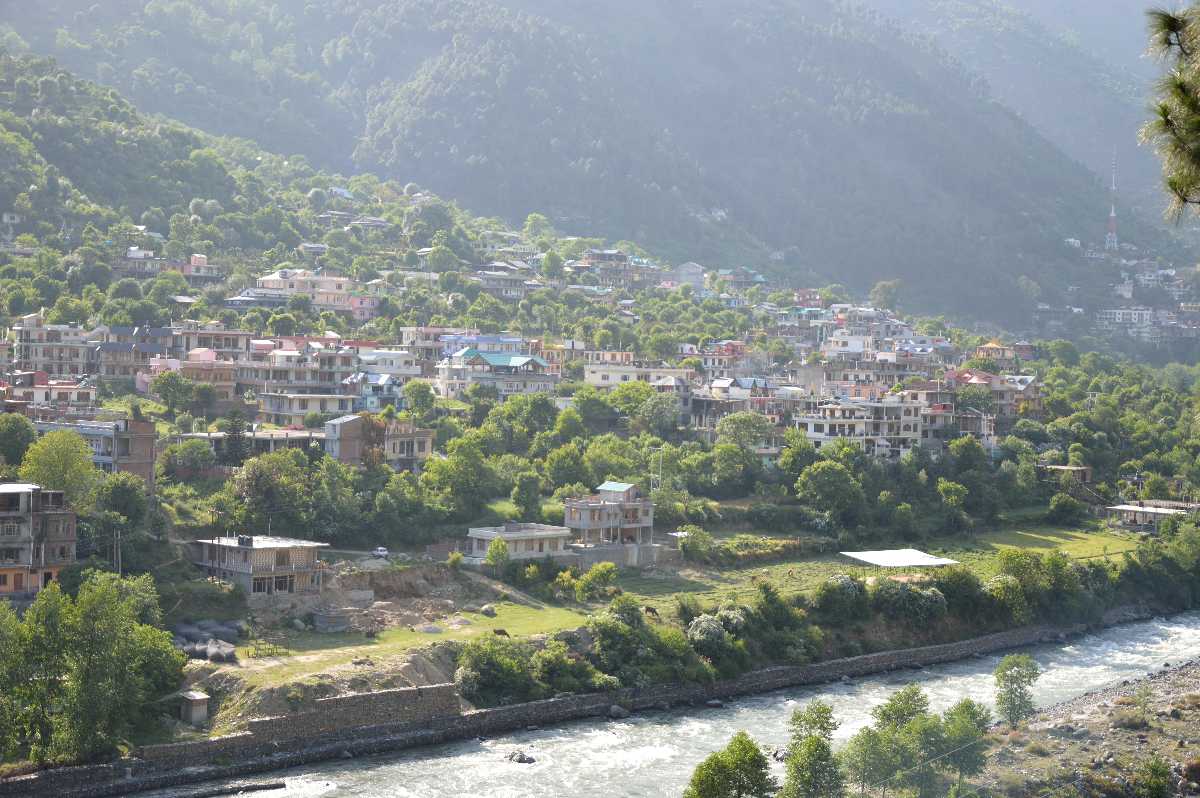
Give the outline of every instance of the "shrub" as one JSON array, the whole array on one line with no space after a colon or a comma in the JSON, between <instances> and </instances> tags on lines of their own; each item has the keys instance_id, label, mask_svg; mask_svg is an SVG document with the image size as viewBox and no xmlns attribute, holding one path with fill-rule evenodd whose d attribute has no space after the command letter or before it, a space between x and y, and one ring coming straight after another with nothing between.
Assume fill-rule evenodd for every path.
<instances>
[{"instance_id":1,"label":"shrub","mask_svg":"<svg viewBox=\"0 0 1200 798\"><path fill-rule=\"evenodd\" d=\"M1134 793L1137 798L1167 798L1175 794L1171 764L1157 754L1145 761L1138 767L1133 781Z\"/></svg>"},{"instance_id":2,"label":"shrub","mask_svg":"<svg viewBox=\"0 0 1200 798\"><path fill-rule=\"evenodd\" d=\"M453 551L448 555L446 563L449 568L453 570L457 570L461 567L464 557L463 553L459 551Z\"/></svg>"},{"instance_id":3,"label":"shrub","mask_svg":"<svg viewBox=\"0 0 1200 798\"><path fill-rule=\"evenodd\" d=\"M695 650L703 655L715 658L723 656L731 646L731 641L725 628L719 619L713 615L704 614L697 617L688 625L687 638Z\"/></svg>"},{"instance_id":4,"label":"shrub","mask_svg":"<svg viewBox=\"0 0 1200 798\"><path fill-rule=\"evenodd\" d=\"M931 584L945 596L948 612L966 620L974 620L990 612L992 608L991 600L978 576L970 570L960 567L938 569Z\"/></svg>"},{"instance_id":5,"label":"shrub","mask_svg":"<svg viewBox=\"0 0 1200 798\"><path fill-rule=\"evenodd\" d=\"M1071 525L1079 523L1087 514L1086 506L1078 500L1066 493L1058 492L1051 499L1046 516L1046 520L1052 523Z\"/></svg>"},{"instance_id":6,"label":"shrub","mask_svg":"<svg viewBox=\"0 0 1200 798\"><path fill-rule=\"evenodd\" d=\"M1118 728L1129 730L1140 730L1148 728L1149 724L1145 716L1139 711L1131 709L1123 709L1114 713L1112 717L1112 725Z\"/></svg>"},{"instance_id":7,"label":"shrub","mask_svg":"<svg viewBox=\"0 0 1200 798\"><path fill-rule=\"evenodd\" d=\"M869 613L870 605L866 588L862 581L845 574L838 574L828 578L819 586L814 599L814 607L823 617L835 622L844 623L864 618Z\"/></svg>"},{"instance_id":8,"label":"shrub","mask_svg":"<svg viewBox=\"0 0 1200 798\"><path fill-rule=\"evenodd\" d=\"M703 609L698 599L694 596L690 594L675 594L675 614L677 618L683 626L689 625L692 620L703 613Z\"/></svg>"},{"instance_id":9,"label":"shrub","mask_svg":"<svg viewBox=\"0 0 1200 798\"><path fill-rule=\"evenodd\" d=\"M1032 614L1020 582L1016 577L1005 574L1000 574L989 580L985 586L986 592L1007 620L1020 624L1027 623L1032 620Z\"/></svg>"},{"instance_id":10,"label":"shrub","mask_svg":"<svg viewBox=\"0 0 1200 798\"><path fill-rule=\"evenodd\" d=\"M532 676L531 667L534 651L528 644L505 638L492 636L477 638L467 643L459 655L455 681L464 697L480 706L489 706L533 700L544 697L549 689Z\"/></svg>"},{"instance_id":11,"label":"shrub","mask_svg":"<svg viewBox=\"0 0 1200 798\"><path fill-rule=\"evenodd\" d=\"M697 562L707 561L712 555L717 546L711 534L699 526L689 524L680 527L679 531L686 534L680 539L679 548L684 559Z\"/></svg>"},{"instance_id":12,"label":"shrub","mask_svg":"<svg viewBox=\"0 0 1200 798\"><path fill-rule=\"evenodd\" d=\"M618 570L615 564L608 562L602 562L593 566L581 577L575 583L575 596L577 601L583 602L599 598L607 594L616 581Z\"/></svg>"},{"instance_id":13,"label":"shrub","mask_svg":"<svg viewBox=\"0 0 1200 798\"><path fill-rule=\"evenodd\" d=\"M944 595L936 588L918 589L908 584L891 579L882 579L877 582L871 596L871 600L876 610L886 617L916 626L932 623L942 619L946 615L947 603Z\"/></svg>"}]
</instances>

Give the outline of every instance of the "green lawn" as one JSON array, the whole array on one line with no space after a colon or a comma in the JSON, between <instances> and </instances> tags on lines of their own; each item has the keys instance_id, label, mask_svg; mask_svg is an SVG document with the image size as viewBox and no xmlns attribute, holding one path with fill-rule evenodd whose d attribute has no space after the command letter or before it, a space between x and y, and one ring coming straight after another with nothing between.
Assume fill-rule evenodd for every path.
<instances>
[{"instance_id":1,"label":"green lawn","mask_svg":"<svg viewBox=\"0 0 1200 798\"><path fill-rule=\"evenodd\" d=\"M491 618L475 613L461 613L471 625L453 629L440 622L442 633L426 633L398 627L384 631L374 640L366 640L361 633L339 634L323 634L293 631L285 633L283 643L289 652L284 658L256 660L251 657L249 646L238 647L238 658L244 665L239 675L249 684L259 687L268 687L282 684L367 656L377 658L397 654L443 640L464 640L502 628L515 637L579 628L585 620L585 614L575 610L558 607L533 607L506 602L494 603L498 614Z\"/></svg>"},{"instance_id":2,"label":"green lawn","mask_svg":"<svg viewBox=\"0 0 1200 798\"><path fill-rule=\"evenodd\" d=\"M835 553L800 559L742 568L722 569L703 567L684 567L677 573L661 572L623 573L619 583L625 591L661 609L672 604L676 593L691 593L706 602L728 597L747 598L755 591L754 580L766 578L787 594L812 591L828 576L838 573L852 573L867 576L876 574L876 569L856 566L853 562ZM1131 538L1114 535L1093 527L1063 529L1018 518L996 530L981 533L971 538L947 538L928 540L913 547L957 560L985 579L995 574L995 555L1005 548L1016 548L1043 553L1061 549L1073 558L1115 557L1137 545Z\"/></svg>"}]
</instances>

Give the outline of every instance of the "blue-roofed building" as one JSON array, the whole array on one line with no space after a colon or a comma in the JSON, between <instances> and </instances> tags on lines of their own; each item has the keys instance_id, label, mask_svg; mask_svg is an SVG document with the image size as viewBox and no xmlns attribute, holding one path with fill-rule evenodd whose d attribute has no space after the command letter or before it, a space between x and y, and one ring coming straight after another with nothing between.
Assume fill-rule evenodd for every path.
<instances>
[{"instance_id":1,"label":"blue-roofed building","mask_svg":"<svg viewBox=\"0 0 1200 798\"><path fill-rule=\"evenodd\" d=\"M460 398L471 385L478 384L494 387L501 399L518 394L551 393L559 380L557 376L548 373L548 364L542 358L532 355L482 351L468 346L441 360L437 365L436 389L441 396L451 398Z\"/></svg>"}]
</instances>

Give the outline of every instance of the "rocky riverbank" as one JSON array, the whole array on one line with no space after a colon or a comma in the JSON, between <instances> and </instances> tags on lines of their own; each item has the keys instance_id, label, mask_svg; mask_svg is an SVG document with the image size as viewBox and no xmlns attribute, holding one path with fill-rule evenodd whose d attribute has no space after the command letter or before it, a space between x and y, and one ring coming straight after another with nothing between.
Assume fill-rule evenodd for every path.
<instances>
[{"instance_id":1,"label":"rocky riverbank","mask_svg":"<svg viewBox=\"0 0 1200 798\"><path fill-rule=\"evenodd\" d=\"M980 784L1004 795L1037 795L1042 788L1076 787L1080 796L1131 796L1129 780L1138 765L1158 755L1171 766L1177 796L1200 796L1200 660L1165 664L1154 673L1091 692L1042 710L1023 730L996 729L996 745Z\"/></svg>"}]
</instances>

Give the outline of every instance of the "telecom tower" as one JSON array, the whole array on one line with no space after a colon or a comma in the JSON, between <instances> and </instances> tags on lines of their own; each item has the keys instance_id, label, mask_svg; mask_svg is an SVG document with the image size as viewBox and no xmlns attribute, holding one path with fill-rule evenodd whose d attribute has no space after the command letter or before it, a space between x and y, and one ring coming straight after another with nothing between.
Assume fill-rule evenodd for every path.
<instances>
[{"instance_id":1,"label":"telecom tower","mask_svg":"<svg viewBox=\"0 0 1200 798\"><path fill-rule=\"evenodd\" d=\"M1116 154L1114 150L1112 165L1112 181L1110 191L1110 197L1111 207L1104 247L1105 251L1117 251L1119 248L1119 240L1117 230L1117 218L1115 208L1117 189L1117 167Z\"/></svg>"}]
</instances>

